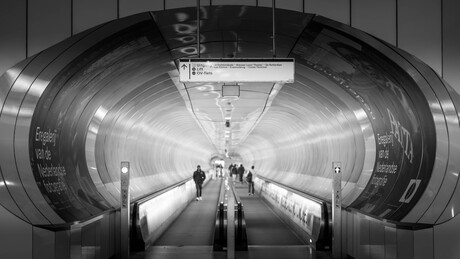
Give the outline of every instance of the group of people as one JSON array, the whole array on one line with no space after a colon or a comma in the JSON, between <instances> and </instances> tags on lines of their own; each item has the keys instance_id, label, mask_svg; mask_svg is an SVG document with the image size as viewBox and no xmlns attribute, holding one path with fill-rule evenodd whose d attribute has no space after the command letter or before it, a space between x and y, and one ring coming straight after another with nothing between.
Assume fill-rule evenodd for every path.
<instances>
[{"instance_id":1,"label":"group of people","mask_svg":"<svg viewBox=\"0 0 460 259\"><path fill-rule=\"evenodd\" d=\"M204 182L206 178L206 174L201 169L200 165L198 165L196 170L193 174L193 179L195 183L196 187L196 201L202 200L202 187ZM231 164L228 169L229 169L229 173L234 182L238 176L240 183L243 183L243 176L245 172L245 169L242 163L239 167L235 164ZM246 181L248 184L248 195L254 195L254 183L253 179L254 167L253 165L246 175ZM219 175L222 176L222 168L220 165L220 171Z\"/></svg>"},{"instance_id":2,"label":"group of people","mask_svg":"<svg viewBox=\"0 0 460 259\"><path fill-rule=\"evenodd\" d=\"M215 171L215 175L216 179L218 177L222 178L220 177L223 177L223 166L221 164L217 164Z\"/></svg>"},{"instance_id":3,"label":"group of people","mask_svg":"<svg viewBox=\"0 0 460 259\"><path fill-rule=\"evenodd\" d=\"M238 178L240 183L243 183L243 176L246 171L242 163L238 168L237 164L230 164L229 168L228 169L230 173L230 177L232 178L235 183L236 179L237 178ZM254 195L254 188L253 175L254 167L253 165L249 171L248 169L248 172L246 176L246 181L248 184L248 194L250 195Z\"/></svg>"},{"instance_id":4,"label":"group of people","mask_svg":"<svg viewBox=\"0 0 460 259\"><path fill-rule=\"evenodd\" d=\"M240 164L239 168L236 164L230 164L229 168L228 168L230 176L233 180L235 183L235 179L239 177L239 180L242 184L243 180L243 176L245 171L245 169L243 165L244 164Z\"/></svg>"}]
</instances>

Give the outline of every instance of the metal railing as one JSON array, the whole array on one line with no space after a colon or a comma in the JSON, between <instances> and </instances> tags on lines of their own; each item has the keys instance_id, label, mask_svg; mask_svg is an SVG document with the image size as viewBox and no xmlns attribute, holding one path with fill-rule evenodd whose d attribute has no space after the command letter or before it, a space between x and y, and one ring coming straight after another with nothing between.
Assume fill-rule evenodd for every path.
<instances>
[{"instance_id":1,"label":"metal railing","mask_svg":"<svg viewBox=\"0 0 460 259\"><path fill-rule=\"evenodd\" d=\"M217 207L214 236L213 251L223 251L226 246L227 248L227 226L226 228L227 222L227 210L226 197L227 193L226 186L222 180L221 182L220 191L218 200Z\"/></svg>"},{"instance_id":2,"label":"metal railing","mask_svg":"<svg viewBox=\"0 0 460 259\"><path fill-rule=\"evenodd\" d=\"M321 210L321 217L318 221L314 221L315 226L312 227L312 229L318 229L318 233L316 237L312 237L315 243L315 250L330 250L332 243L332 225L331 204L319 198L303 192L272 180L259 175L256 177L262 180L262 181L276 185L282 188L314 202L320 204Z\"/></svg>"},{"instance_id":3,"label":"metal railing","mask_svg":"<svg viewBox=\"0 0 460 259\"><path fill-rule=\"evenodd\" d=\"M235 213L235 250L238 251L246 251L248 250L248 246L246 230L246 223L245 221L243 205L240 198L237 194L235 190L234 186L232 183L231 187L235 201L235 209L234 207Z\"/></svg>"}]
</instances>

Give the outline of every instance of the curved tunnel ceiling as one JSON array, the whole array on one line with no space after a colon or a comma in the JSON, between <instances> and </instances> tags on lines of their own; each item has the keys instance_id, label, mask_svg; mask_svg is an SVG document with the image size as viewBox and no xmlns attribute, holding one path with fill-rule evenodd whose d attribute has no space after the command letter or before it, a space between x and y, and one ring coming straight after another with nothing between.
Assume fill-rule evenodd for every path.
<instances>
[{"instance_id":1,"label":"curved tunnel ceiling","mask_svg":"<svg viewBox=\"0 0 460 259\"><path fill-rule=\"evenodd\" d=\"M390 220L433 224L446 221L457 214L460 200L454 198L457 191L459 147L450 141L459 138L457 105L458 97L432 70L413 57L377 39L342 24L312 15L276 9L276 56L296 58L295 82L291 84L240 83L241 93L239 97L226 98L221 96L222 84L184 84L178 81L178 58L196 57L196 11L193 7L136 15L102 25L77 35L19 64L0 77L2 111L0 119L2 153L0 159L2 182L0 189L1 204L15 215L33 224L55 224L80 220L119 206L119 161L131 161L131 192L134 199L150 194L189 177L198 163L207 168L211 158L228 150L230 156L240 157L245 165L255 165L258 174L325 200L330 200L333 160L342 162L344 205L374 216ZM271 33L271 8L232 6L214 6L201 8L201 58L264 58L273 56ZM231 128L224 127L227 119L231 120Z\"/></svg>"}]
</instances>

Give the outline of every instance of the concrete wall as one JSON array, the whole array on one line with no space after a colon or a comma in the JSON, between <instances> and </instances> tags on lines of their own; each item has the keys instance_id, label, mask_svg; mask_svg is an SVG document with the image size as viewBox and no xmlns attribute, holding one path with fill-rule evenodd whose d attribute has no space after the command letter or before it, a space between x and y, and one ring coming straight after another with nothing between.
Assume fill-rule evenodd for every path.
<instances>
[{"instance_id":1,"label":"concrete wall","mask_svg":"<svg viewBox=\"0 0 460 259\"><path fill-rule=\"evenodd\" d=\"M275 6L280 8L319 14L365 31L403 49L416 56L429 65L460 93L460 36L457 32L460 24L460 17L456 14L460 7L460 2L455 0L390 0L386 1L378 0L277 0ZM99 1L81 0L43 0L39 1L17 0L15 1L0 1L0 75L20 61L37 53L77 33L111 20L146 11L154 11L192 6L196 6L196 0L103 0ZM244 5L271 7L273 0L200 0L201 6L214 5Z\"/></svg>"}]
</instances>

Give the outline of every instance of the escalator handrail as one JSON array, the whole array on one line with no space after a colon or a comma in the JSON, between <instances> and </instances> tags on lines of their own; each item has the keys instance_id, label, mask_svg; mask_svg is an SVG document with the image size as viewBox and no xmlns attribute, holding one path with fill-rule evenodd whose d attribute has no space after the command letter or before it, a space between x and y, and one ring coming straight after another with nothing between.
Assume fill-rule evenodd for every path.
<instances>
[{"instance_id":1,"label":"escalator handrail","mask_svg":"<svg viewBox=\"0 0 460 259\"><path fill-rule=\"evenodd\" d=\"M239 251L246 251L248 250L248 246L246 228L246 224L244 214L244 210L243 205L241 201L241 199L237 193L236 193L234 185L232 183L231 187L235 202L235 207L234 209L236 214L235 221L235 249Z\"/></svg>"},{"instance_id":2,"label":"escalator handrail","mask_svg":"<svg viewBox=\"0 0 460 259\"><path fill-rule=\"evenodd\" d=\"M317 203L321 206L321 212L320 229L318 239L323 241L325 246L330 248L330 244L332 241L332 228L331 224L332 216L332 204L319 198L314 196L290 187L262 176L257 175L256 177L262 180L279 186L285 189L302 197L310 200Z\"/></svg>"},{"instance_id":3,"label":"escalator handrail","mask_svg":"<svg viewBox=\"0 0 460 259\"><path fill-rule=\"evenodd\" d=\"M226 189L224 182L222 178L221 182L218 201L217 204L216 214L215 225L213 240L213 250L216 251L222 251L225 246L226 248L226 226L225 221L226 217L226 212L224 204L225 203Z\"/></svg>"}]
</instances>

